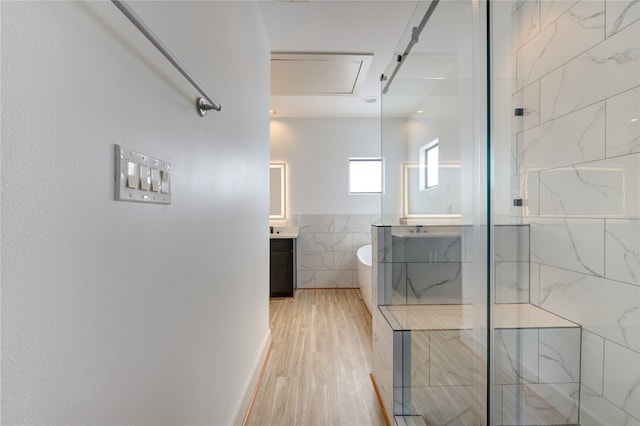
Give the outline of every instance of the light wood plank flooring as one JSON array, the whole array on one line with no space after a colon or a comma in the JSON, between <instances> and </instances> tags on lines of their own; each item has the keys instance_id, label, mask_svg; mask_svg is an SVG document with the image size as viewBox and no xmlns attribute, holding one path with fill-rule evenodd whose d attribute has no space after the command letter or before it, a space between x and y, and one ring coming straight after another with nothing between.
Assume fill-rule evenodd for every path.
<instances>
[{"instance_id":1,"label":"light wood plank flooring","mask_svg":"<svg viewBox=\"0 0 640 426\"><path fill-rule=\"evenodd\" d=\"M261 383L248 418L247 425L272 426L298 425L303 426L330 425L363 426L381 426L386 424L374 391L369 374L371 370L371 318L359 294L359 289L313 290L299 289L293 298L270 300L270 316L272 336L272 351Z\"/></svg>"}]
</instances>

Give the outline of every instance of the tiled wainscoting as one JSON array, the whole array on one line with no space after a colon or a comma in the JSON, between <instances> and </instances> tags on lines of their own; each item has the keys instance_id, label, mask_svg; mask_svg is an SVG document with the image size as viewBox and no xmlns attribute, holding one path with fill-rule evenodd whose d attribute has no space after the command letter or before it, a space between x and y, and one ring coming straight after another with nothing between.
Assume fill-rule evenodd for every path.
<instances>
[{"instance_id":1,"label":"tiled wainscoting","mask_svg":"<svg viewBox=\"0 0 640 426\"><path fill-rule=\"evenodd\" d=\"M632 0L581 1L576 2L524 1L512 12L521 31L514 43L513 60L514 80L512 107L524 107L525 117L512 117L513 183L521 190L524 201L523 218L530 226L531 250L531 303L582 325L582 378L580 424L640 425L640 120L640 3Z\"/></svg>"},{"instance_id":2,"label":"tiled wainscoting","mask_svg":"<svg viewBox=\"0 0 640 426\"><path fill-rule=\"evenodd\" d=\"M485 394L487 367L483 331L484 308L474 304L478 297L478 286L484 286L485 279L476 280L473 271L472 226L374 226L374 297L380 307L373 310L373 371L384 406L395 415L420 415L430 424L447 424L455 422L478 425L485 417ZM529 225L501 225L494 228L496 287L496 302L494 312L494 357L493 418L496 425L537 425L578 424L579 403L581 326L529 303Z\"/></svg>"},{"instance_id":3,"label":"tiled wainscoting","mask_svg":"<svg viewBox=\"0 0 640 426\"><path fill-rule=\"evenodd\" d=\"M298 222L299 235L297 241L297 288L346 288L359 287L356 264L356 253L359 247L371 243L371 225L376 218L371 215L355 215L326 214L322 215L300 215Z\"/></svg>"}]
</instances>

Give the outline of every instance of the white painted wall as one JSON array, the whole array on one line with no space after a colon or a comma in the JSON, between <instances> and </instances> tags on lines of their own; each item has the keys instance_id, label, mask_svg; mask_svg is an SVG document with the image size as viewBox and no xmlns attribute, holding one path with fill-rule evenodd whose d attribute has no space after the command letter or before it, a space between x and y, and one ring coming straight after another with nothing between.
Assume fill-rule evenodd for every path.
<instances>
[{"instance_id":1,"label":"white painted wall","mask_svg":"<svg viewBox=\"0 0 640 426\"><path fill-rule=\"evenodd\" d=\"M132 7L223 106L223 111L200 118L193 107L197 93L110 2L2 2L2 424L206 424L229 425L237 413L263 346L268 340L268 226L269 96L269 46L256 2L131 2ZM114 146L118 142L171 162L173 169L173 203L166 207L113 201Z\"/></svg>"},{"instance_id":2,"label":"white painted wall","mask_svg":"<svg viewBox=\"0 0 640 426\"><path fill-rule=\"evenodd\" d=\"M374 214L380 212L380 195L348 195L348 157L380 157L380 120L363 118L272 118L271 123L271 161L283 161L287 163L288 183L288 223L296 213L305 214Z\"/></svg>"}]
</instances>

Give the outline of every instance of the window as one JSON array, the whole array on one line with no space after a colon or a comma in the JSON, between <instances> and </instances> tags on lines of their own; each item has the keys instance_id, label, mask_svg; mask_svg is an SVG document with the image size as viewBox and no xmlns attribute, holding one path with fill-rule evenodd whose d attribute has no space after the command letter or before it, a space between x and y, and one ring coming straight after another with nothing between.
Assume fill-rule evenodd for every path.
<instances>
[{"instance_id":1,"label":"window","mask_svg":"<svg viewBox=\"0 0 640 426\"><path fill-rule=\"evenodd\" d=\"M420 166L419 171L420 190L422 191L437 186L439 182L439 139L437 138L420 148L419 153L419 162Z\"/></svg>"},{"instance_id":2,"label":"window","mask_svg":"<svg viewBox=\"0 0 640 426\"><path fill-rule=\"evenodd\" d=\"M382 158L349 158L349 194L378 194L382 193Z\"/></svg>"}]
</instances>

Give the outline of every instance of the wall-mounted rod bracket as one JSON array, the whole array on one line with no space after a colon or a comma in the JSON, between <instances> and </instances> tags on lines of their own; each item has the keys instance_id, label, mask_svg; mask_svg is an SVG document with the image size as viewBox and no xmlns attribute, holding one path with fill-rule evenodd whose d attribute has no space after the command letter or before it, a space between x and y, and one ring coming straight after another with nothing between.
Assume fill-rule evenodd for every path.
<instances>
[{"instance_id":1,"label":"wall-mounted rod bracket","mask_svg":"<svg viewBox=\"0 0 640 426\"><path fill-rule=\"evenodd\" d=\"M198 97L196 101L196 106L198 114L202 117L204 117L209 110L215 110L220 111L220 108L216 109L215 106L208 104L206 100L202 97Z\"/></svg>"},{"instance_id":2,"label":"wall-mounted rod bracket","mask_svg":"<svg viewBox=\"0 0 640 426\"><path fill-rule=\"evenodd\" d=\"M221 105L214 101L213 99L191 74L177 59L130 7L124 0L112 0L112 2L138 29L165 57L198 91L203 96L196 100L196 108L199 115L204 116L208 110L212 110L221 111Z\"/></svg>"}]
</instances>

